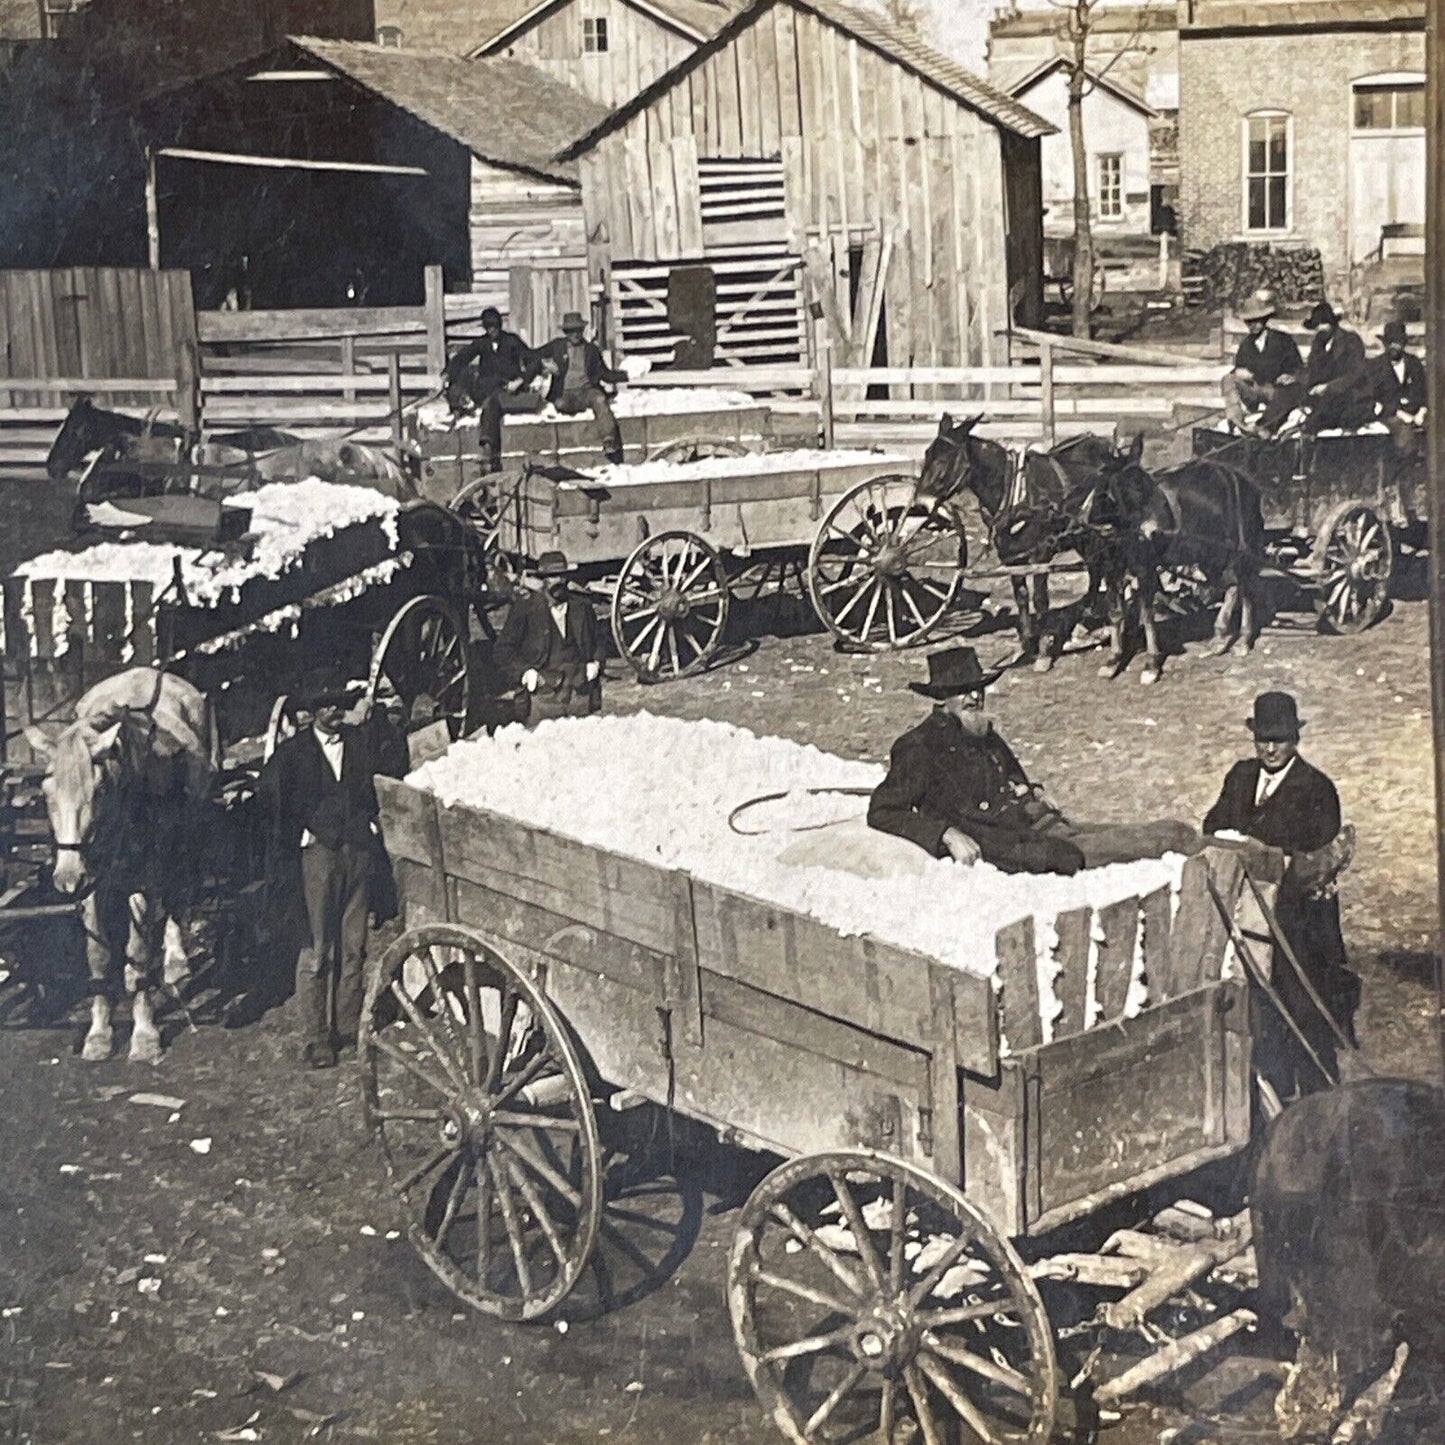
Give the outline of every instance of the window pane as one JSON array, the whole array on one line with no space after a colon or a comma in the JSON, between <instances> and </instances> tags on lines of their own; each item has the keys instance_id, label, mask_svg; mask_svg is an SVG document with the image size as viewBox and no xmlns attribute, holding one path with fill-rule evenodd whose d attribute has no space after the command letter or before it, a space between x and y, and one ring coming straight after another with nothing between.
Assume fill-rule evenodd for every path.
<instances>
[{"instance_id":1,"label":"window pane","mask_svg":"<svg viewBox=\"0 0 1445 1445\"><path fill-rule=\"evenodd\" d=\"M1272 229L1283 229L1286 225L1286 184L1285 177L1270 177L1267 183L1268 189L1268 226Z\"/></svg>"},{"instance_id":2,"label":"window pane","mask_svg":"<svg viewBox=\"0 0 1445 1445\"><path fill-rule=\"evenodd\" d=\"M1261 179L1251 178L1248 183L1248 228L1254 230L1264 229L1265 224L1265 184Z\"/></svg>"},{"instance_id":3,"label":"window pane","mask_svg":"<svg viewBox=\"0 0 1445 1445\"><path fill-rule=\"evenodd\" d=\"M1355 90L1355 124L1357 128L1365 129L1388 128L1391 123L1391 92L1387 87L1366 87Z\"/></svg>"},{"instance_id":4,"label":"window pane","mask_svg":"<svg viewBox=\"0 0 1445 1445\"><path fill-rule=\"evenodd\" d=\"M1281 174L1287 169L1287 135L1285 123L1280 120L1272 123L1272 130L1269 146L1269 171L1273 174Z\"/></svg>"},{"instance_id":5,"label":"window pane","mask_svg":"<svg viewBox=\"0 0 1445 1445\"><path fill-rule=\"evenodd\" d=\"M1399 89L1396 96L1395 128L1423 128L1425 124L1425 95L1423 86L1404 86Z\"/></svg>"},{"instance_id":6,"label":"window pane","mask_svg":"<svg viewBox=\"0 0 1445 1445\"><path fill-rule=\"evenodd\" d=\"M1262 137L1255 137L1253 122L1251 128L1251 137L1248 149L1248 170L1250 174L1256 175L1264 173L1266 162L1266 147Z\"/></svg>"}]
</instances>

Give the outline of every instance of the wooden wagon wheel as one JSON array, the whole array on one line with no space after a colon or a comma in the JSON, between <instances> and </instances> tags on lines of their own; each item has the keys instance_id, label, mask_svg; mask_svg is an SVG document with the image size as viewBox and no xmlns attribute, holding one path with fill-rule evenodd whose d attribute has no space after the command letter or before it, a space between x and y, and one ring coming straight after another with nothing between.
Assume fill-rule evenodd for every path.
<instances>
[{"instance_id":1,"label":"wooden wagon wheel","mask_svg":"<svg viewBox=\"0 0 1445 1445\"><path fill-rule=\"evenodd\" d=\"M407 734L436 721L445 721L452 740L460 736L466 728L471 694L471 659L467 626L460 612L445 598L426 595L409 599L391 619L374 648L367 690L373 703L395 701L402 711L401 724Z\"/></svg>"},{"instance_id":2,"label":"wooden wagon wheel","mask_svg":"<svg viewBox=\"0 0 1445 1445\"><path fill-rule=\"evenodd\" d=\"M510 520L515 533L519 494L514 490L505 492L499 484L503 479L499 474L488 474L474 479L463 486L449 504L449 509L466 522L476 534L486 566L488 583L494 590L509 594L514 590L521 574L517 556L505 547L507 525Z\"/></svg>"},{"instance_id":3,"label":"wooden wagon wheel","mask_svg":"<svg viewBox=\"0 0 1445 1445\"><path fill-rule=\"evenodd\" d=\"M843 495L827 513L810 547L807 576L808 595L820 620L842 643L874 649L892 649L923 641L939 623L959 591L968 545L960 520L953 510L919 498L915 479L898 473L866 480Z\"/></svg>"},{"instance_id":4,"label":"wooden wagon wheel","mask_svg":"<svg viewBox=\"0 0 1445 1445\"><path fill-rule=\"evenodd\" d=\"M871 1151L844 1151L792 1160L769 1175L747 1201L735 1232L729 1263L729 1301L737 1346L759 1399L786 1436L799 1443L875 1437L888 1442L904 1420L912 1420L924 1445L960 1438L982 1445L1046 1445L1055 1418L1058 1383L1051 1328L1033 1283L1012 1247L957 1190L915 1165Z\"/></svg>"},{"instance_id":5,"label":"wooden wagon wheel","mask_svg":"<svg viewBox=\"0 0 1445 1445\"><path fill-rule=\"evenodd\" d=\"M621 568L611 610L612 629L618 649L643 682L655 682L688 675L704 669L720 645L728 617L730 594L726 569L719 552L699 536L683 530L669 530L646 539L635 548Z\"/></svg>"},{"instance_id":6,"label":"wooden wagon wheel","mask_svg":"<svg viewBox=\"0 0 1445 1445\"><path fill-rule=\"evenodd\" d=\"M433 923L407 932L387 949L368 986L359 1041L366 1122L382 1145L389 1179L405 1213L408 1233L425 1262L460 1299L487 1313L510 1320L534 1320L558 1306L582 1276L596 1241L603 1208L602 1154L584 1066L561 1015L532 980L467 928Z\"/></svg>"},{"instance_id":7,"label":"wooden wagon wheel","mask_svg":"<svg viewBox=\"0 0 1445 1445\"><path fill-rule=\"evenodd\" d=\"M730 438L684 438L665 443L647 457L648 461L685 464L711 458L738 457L748 455L750 449L740 441Z\"/></svg>"},{"instance_id":8,"label":"wooden wagon wheel","mask_svg":"<svg viewBox=\"0 0 1445 1445\"><path fill-rule=\"evenodd\" d=\"M1324 520L1315 545L1313 563L1319 576L1314 605L1321 626L1336 633L1351 634L1363 631L1379 619L1387 603L1394 562L1393 543L1388 524L1376 508L1364 502L1350 500L1337 505Z\"/></svg>"}]
</instances>

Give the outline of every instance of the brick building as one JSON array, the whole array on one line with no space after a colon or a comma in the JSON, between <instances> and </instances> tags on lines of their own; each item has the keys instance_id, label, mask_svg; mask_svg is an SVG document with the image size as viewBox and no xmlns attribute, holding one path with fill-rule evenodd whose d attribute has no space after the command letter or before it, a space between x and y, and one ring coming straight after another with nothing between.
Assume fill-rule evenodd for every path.
<instances>
[{"instance_id":1,"label":"brick building","mask_svg":"<svg viewBox=\"0 0 1445 1445\"><path fill-rule=\"evenodd\" d=\"M1185 245L1199 250L1236 239L1284 247L1318 247L1331 283L1378 249L1385 229L1410 231L1423 222L1425 193L1424 73L1425 67L1424 0L1179 0L1181 220Z\"/></svg>"}]
</instances>

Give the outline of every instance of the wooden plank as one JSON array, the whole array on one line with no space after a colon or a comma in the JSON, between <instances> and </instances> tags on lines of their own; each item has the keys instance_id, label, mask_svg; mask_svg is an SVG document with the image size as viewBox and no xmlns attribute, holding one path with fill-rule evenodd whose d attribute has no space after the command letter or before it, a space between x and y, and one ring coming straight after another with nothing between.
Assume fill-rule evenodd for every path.
<instances>
[{"instance_id":1,"label":"wooden plank","mask_svg":"<svg viewBox=\"0 0 1445 1445\"><path fill-rule=\"evenodd\" d=\"M131 651L131 660L138 665L150 665L158 660L158 620L155 614L156 590L147 582L128 583L129 601L126 617L126 636L122 647Z\"/></svg>"},{"instance_id":2,"label":"wooden plank","mask_svg":"<svg viewBox=\"0 0 1445 1445\"><path fill-rule=\"evenodd\" d=\"M93 584L91 605L92 617L91 633L93 650L98 656L116 662L120 662L125 632L126 585L119 582L98 582Z\"/></svg>"},{"instance_id":3,"label":"wooden plank","mask_svg":"<svg viewBox=\"0 0 1445 1445\"><path fill-rule=\"evenodd\" d=\"M1098 947L1095 993L1101 1021L1108 1022L1122 1017L1126 1004L1138 937L1140 899L1131 897L1106 906L1098 911L1098 924L1103 937Z\"/></svg>"},{"instance_id":4,"label":"wooden plank","mask_svg":"<svg viewBox=\"0 0 1445 1445\"><path fill-rule=\"evenodd\" d=\"M996 936L996 953L1001 984L1002 1029L1011 1053L1017 1054L1043 1041L1033 922L1029 917L999 930Z\"/></svg>"},{"instance_id":5,"label":"wooden plank","mask_svg":"<svg viewBox=\"0 0 1445 1445\"><path fill-rule=\"evenodd\" d=\"M1054 1037L1059 1038L1082 1032L1086 1026L1090 940L1093 918L1092 910L1088 906L1058 914L1054 926L1059 939L1055 956L1060 969L1055 988L1063 1008L1054 1025Z\"/></svg>"},{"instance_id":6,"label":"wooden plank","mask_svg":"<svg viewBox=\"0 0 1445 1445\"><path fill-rule=\"evenodd\" d=\"M276 342L338 338L343 335L414 335L425 337L426 317L423 307L354 308L339 307L297 310L203 311L197 315L199 338L204 343Z\"/></svg>"},{"instance_id":7,"label":"wooden plank","mask_svg":"<svg viewBox=\"0 0 1445 1445\"><path fill-rule=\"evenodd\" d=\"M442 864L441 842L435 795L401 781L379 775L376 781L387 851L394 857L407 859L440 871Z\"/></svg>"},{"instance_id":8,"label":"wooden plank","mask_svg":"<svg viewBox=\"0 0 1445 1445\"><path fill-rule=\"evenodd\" d=\"M703 248L703 237L697 142L693 134L678 134L671 143L671 153L677 209L677 238L679 254L683 256L701 255Z\"/></svg>"},{"instance_id":9,"label":"wooden plank","mask_svg":"<svg viewBox=\"0 0 1445 1445\"><path fill-rule=\"evenodd\" d=\"M1139 902L1144 922L1143 948L1144 952L1144 970L1151 997L1168 997L1173 992L1172 985L1171 939L1173 902L1171 888L1166 885L1144 896ZM1164 991L1156 994L1156 979L1163 983Z\"/></svg>"},{"instance_id":10,"label":"wooden plank","mask_svg":"<svg viewBox=\"0 0 1445 1445\"><path fill-rule=\"evenodd\" d=\"M704 969L733 978L877 1034L916 1046L928 1033L934 1001L929 971L932 960L868 937L844 937L819 922L694 879L693 890L699 961ZM956 1021L956 1040L960 1066L990 1076L997 1068L998 1042L992 987L987 979L961 970L950 970Z\"/></svg>"},{"instance_id":11,"label":"wooden plank","mask_svg":"<svg viewBox=\"0 0 1445 1445\"><path fill-rule=\"evenodd\" d=\"M934 963L929 972L932 1026L925 1040L929 1049L929 1097L931 1110L932 1168L936 1175L952 1183L961 1184L964 1174L960 1077L961 1066L958 1048L959 1027L956 1012L957 997L953 981L957 971Z\"/></svg>"},{"instance_id":12,"label":"wooden plank","mask_svg":"<svg viewBox=\"0 0 1445 1445\"><path fill-rule=\"evenodd\" d=\"M1171 976L1174 992L1185 992L1218 978L1229 934L1228 918L1232 916L1245 880L1241 853L1229 848L1210 848L1186 864L1171 944ZM1210 878L1223 903L1226 914L1222 914L1208 887ZM1191 864L1203 865L1191 872Z\"/></svg>"}]
</instances>

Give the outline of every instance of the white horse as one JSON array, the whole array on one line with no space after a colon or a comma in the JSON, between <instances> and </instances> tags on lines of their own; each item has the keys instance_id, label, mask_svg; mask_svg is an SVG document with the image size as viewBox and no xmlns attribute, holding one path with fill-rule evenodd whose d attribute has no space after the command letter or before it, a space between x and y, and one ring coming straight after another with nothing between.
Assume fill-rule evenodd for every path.
<instances>
[{"instance_id":1,"label":"white horse","mask_svg":"<svg viewBox=\"0 0 1445 1445\"><path fill-rule=\"evenodd\" d=\"M130 1060L157 1063L162 1049L150 998L152 975L164 936L167 980L186 962L178 924L188 881L193 879L201 840L189 831L210 792L219 754L213 716L203 693L182 678L147 667L134 667L87 690L76 706L76 719L52 740L36 729L26 729L31 746L50 761L43 788L56 849L54 884L64 895L84 894L81 906L92 992L92 1015L82 1054L88 1062L108 1059L113 1047L111 996L114 956L123 956L125 988L133 997Z\"/></svg>"}]
</instances>

